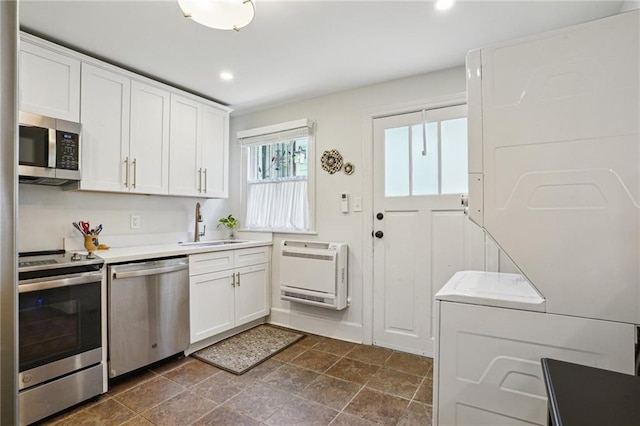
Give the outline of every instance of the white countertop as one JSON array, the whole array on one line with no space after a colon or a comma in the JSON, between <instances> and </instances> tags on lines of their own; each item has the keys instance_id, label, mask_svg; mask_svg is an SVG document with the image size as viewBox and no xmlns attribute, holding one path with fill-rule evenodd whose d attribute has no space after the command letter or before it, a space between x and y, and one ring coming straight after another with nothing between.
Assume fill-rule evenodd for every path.
<instances>
[{"instance_id":1,"label":"white countertop","mask_svg":"<svg viewBox=\"0 0 640 426\"><path fill-rule=\"evenodd\" d=\"M159 244L114 248L96 251L95 255L105 260L106 264L118 263L155 258L176 256L219 251L239 249L272 245L272 241L244 240L240 240L242 241L229 244L196 246L198 245L182 245L177 243L165 244ZM82 254L86 254L86 251L78 251Z\"/></svg>"},{"instance_id":2,"label":"white countertop","mask_svg":"<svg viewBox=\"0 0 640 426\"><path fill-rule=\"evenodd\" d=\"M518 274L475 271L459 271L434 295L437 300L457 302L542 312L546 312L546 301L537 291L523 276Z\"/></svg>"}]
</instances>

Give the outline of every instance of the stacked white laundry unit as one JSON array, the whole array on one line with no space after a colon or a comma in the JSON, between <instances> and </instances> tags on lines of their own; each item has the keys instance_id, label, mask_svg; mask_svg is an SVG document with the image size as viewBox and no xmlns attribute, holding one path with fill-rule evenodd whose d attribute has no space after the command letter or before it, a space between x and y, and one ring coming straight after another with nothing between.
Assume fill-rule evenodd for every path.
<instances>
[{"instance_id":1,"label":"stacked white laundry unit","mask_svg":"<svg viewBox=\"0 0 640 426\"><path fill-rule=\"evenodd\" d=\"M539 358L548 357L637 375L638 338L640 319L640 11L636 10L586 24L473 51L467 56L469 144L469 216L514 264L521 274L465 271L457 273L436 295L436 345L434 375L434 425L546 425L547 402Z\"/></svg>"}]
</instances>

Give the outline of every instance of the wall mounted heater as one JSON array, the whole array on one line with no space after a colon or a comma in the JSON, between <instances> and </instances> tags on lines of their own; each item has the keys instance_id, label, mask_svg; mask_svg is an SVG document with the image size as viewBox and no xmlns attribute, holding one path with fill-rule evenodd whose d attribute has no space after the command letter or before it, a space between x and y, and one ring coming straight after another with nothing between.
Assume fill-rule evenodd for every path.
<instances>
[{"instance_id":1,"label":"wall mounted heater","mask_svg":"<svg viewBox=\"0 0 640 426\"><path fill-rule=\"evenodd\" d=\"M348 245L344 243L332 243L309 241L285 240L281 242L280 273L280 283L281 299L337 310L345 309L348 305L347 290Z\"/></svg>"}]
</instances>

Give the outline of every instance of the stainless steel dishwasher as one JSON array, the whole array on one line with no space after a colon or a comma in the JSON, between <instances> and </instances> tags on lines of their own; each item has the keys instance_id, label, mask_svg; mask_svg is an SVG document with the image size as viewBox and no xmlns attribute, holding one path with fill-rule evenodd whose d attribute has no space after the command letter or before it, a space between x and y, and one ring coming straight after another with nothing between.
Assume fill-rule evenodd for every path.
<instances>
[{"instance_id":1,"label":"stainless steel dishwasher","mask_svg":"<svg viewBox=\"0 0 640 426\"><path fill-rule=\"evenodd\" d=\"M108 277L108 333L109 377L115 377L184 351L189 346L189 290L188 261L186 257L180 257L109 266Z\"/></svg>"}]
</instances>

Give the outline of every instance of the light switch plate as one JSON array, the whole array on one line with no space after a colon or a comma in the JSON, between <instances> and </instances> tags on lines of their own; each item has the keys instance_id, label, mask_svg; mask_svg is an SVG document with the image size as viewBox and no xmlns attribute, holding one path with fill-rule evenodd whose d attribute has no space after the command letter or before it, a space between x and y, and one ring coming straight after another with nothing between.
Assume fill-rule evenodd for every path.
<instances>
[{"instance_id":1,"label":"light switch plate","mask_svg":"<svg viewBox=\"0 0 640 426\"><path fill-rule=\"evenodd\" d=\"M353 211L356 212L361 212L362 210L362 198L360 197L354 197L353 200Z\"/></svg>"},{"instance_id":2,"label":"light switch plate","mask_svg":"<svg viewBox=\"0 0 640 426\"><path fill-rule=\"evenodd\" d=\"M140 227L140 215L131 215L130 218L130 225L131 229L139 229Z\"/></svg>"}]
</instances>

